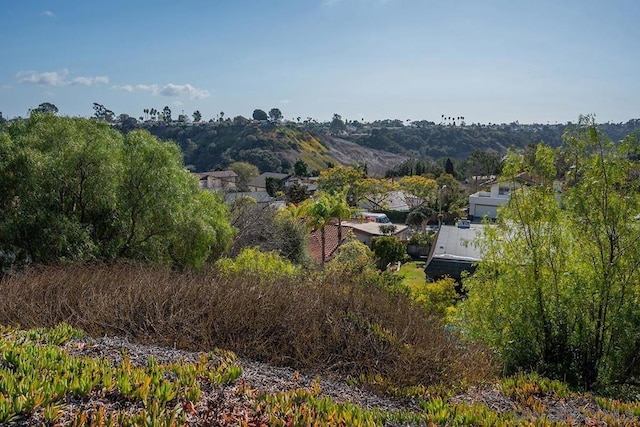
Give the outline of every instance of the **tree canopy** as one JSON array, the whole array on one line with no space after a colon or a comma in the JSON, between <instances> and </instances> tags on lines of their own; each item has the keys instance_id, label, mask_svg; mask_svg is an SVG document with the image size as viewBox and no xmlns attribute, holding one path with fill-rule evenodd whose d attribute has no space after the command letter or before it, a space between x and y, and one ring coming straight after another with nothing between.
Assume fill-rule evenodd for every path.
<instances>
[{"instance_id":1,"label":"tree canopy","mask_svg":"<svg viewBox=\"0 0 640 427\"><path fill-rule=\"evenodd\" d=\"M170 143L162 143L145 131L133 131L124 135L95 120L36 114L26 120L12 121L0 129L0 225L0 258L5 268L12 264L77 260L126 258L196 267L221 254L230 243L232 232L225 205L213 194L199 190L196 182L184 168L178 147Z\"/></svg>"},{"instance_id":2,"label":"tree canopy","mask_svg":"<svg viewBox=\"0 0 640 427\"><path fill-rule=\"evenodd\" d=\"M255 109L252 114L252 118L255 120L259 120L261 121L269 119L267 113L263 110L259 109Z\"/></svg>"},{"instance_id":3,"label":"tree canopy","mask_svg":"<svg viewBox=\"0 0 640 427\"><path fill-rule=\"evenodd\" d=\"M485 228L485 235L479 242L485 255L475 274L465 281L469 297L461 309L466 330L487 343L500 355L508 372L524 369L533 369L590 389L593 385L627 381L640 375L640 364L636 358L640 347L640 306L636 303L640 297L640 249L636 242L640 239L638 164L630 154L638 151L638 137L628 137L623 144L615 144L603 136L588 119L582 119L580 130L565 135L565 146L558 151L541 144L528 153L510 153L503 174L512 177L523 171L535 177L535 184L514 191L508 205L499 211L498 225ZM558 175L563 175L565 187L559 194L553 184ZM556 169L557 164L564 164L567 168L561 172Z\"/></svg>"}]
</instances>

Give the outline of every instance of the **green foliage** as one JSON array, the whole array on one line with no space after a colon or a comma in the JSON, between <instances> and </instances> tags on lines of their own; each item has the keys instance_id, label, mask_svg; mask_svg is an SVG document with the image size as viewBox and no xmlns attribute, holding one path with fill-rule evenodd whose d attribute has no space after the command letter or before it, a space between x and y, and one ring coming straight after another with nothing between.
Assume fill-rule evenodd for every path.
<instances>
[{"instance_id":1,"label":"green foliage","mask_svg":"<svg viewBox=\"0 0 640 427\"><path fill-rule=\"evenodd\" d=\"M405 245L395 237L391 236L384 236L376 239L373 244L373 251L377 257L378 267L383 270L390 264L404 259L407 254Z\"/></svg>"},{"instance_id":2,"label":"green foliage","mask_svg":"<svg viewBox=\"0 0 640 427\"><path fill-rule=\"evenodd\" d=\"M0 162L0 251L3 262L54 262L68 260L131 258L188 266L200 266L207 260L220 254L229 244L232 232L224 205L215 196L201 192L193 179L183 166L178 148L172 144L162 143L145 131L134 131L123 136L106 125L92 120L36 114L28 120L11 122L0 135L0 145L4 154Z\"/></svg>"},{"instance_id":3,"label":"green foliage","mask_svg":"<svg viewBox=\"0 0 640 427\"><path fill-rule=\"evenodd\" d=\"M333 258L327 263L326 267L327 273L334 273L338 277L350 277L358 275L363 275L375 272L375 256L368 246L360 242L354 238L350 238L338 248Z\"/></svg>"},{"instance_id":4,"label":"green foliage","mask_svg":"<svg viewBox=\"0 0 640 427\"><path fill-rule=\"evenodd\" d=\"M202 386L209 387L236 380L242 372L239 366L235 364L235 355L224 352L203 354L196 363L172 363L160 366L152 357L145 367L134 367L126 356L117 367L103 359L71 357L59 346L68 340L83 335L81 331L71 329L68 325L63 324L51 329L41 329L29 331L5 330L0 335L0 424L14 423L41 409L43 418L50 424L59 420L69 398L80 399L89 398L127 400L130 406L139 407L140 411L118 410L106 414L103 406L99 409L82 410L75 415L74 425L176 425L185 423L185 415L177 402L189 403L197 401Z\"/></svg>"},{"instance_id":5,"label":"green foliage","mask_svg":"<svg viewBox=\"0 0 640 427\"><path fill-rule=\"evenodd\" d=\"M262 279L271 279L279 277L285 278L295 276L299 271L297 267L289 261L282 258L275 252L263 252L256 248L245 248L234 258L221 258L216 263L216 267L225 275L245 275Z\"/></svg>"},{"instance_id":6,"label":"green foliage","mask_svg":"<svg viewBox=\"0 0 640 427\"><path fill-rule=\"evenodd\" d=\"M283 117L282 112L277 108L273 108L269 111L268 115L270 120L274 122L279 122Z\"/></svg>"},{"instance_id":7,"label":"green foliage","mask_svg":"<svg viewBox=\"0 0 640 427\"><path fill-rule=\"evenodd\" d=\"M308 165L301 159L298 159L294 164L294 172L295 176L302 177L310 176L309 175Z\"/></svg>"},{"instance_id":8,"label":"green foliage","mask_svg":"<svg viewBox=\"0 0 640 427\"><path fill-rule=\"evenodd\" d=\"M410 294L413 300L425 308L428 312L436 315L443 320L448 318L454 311L454 305L458 297L456 290L456 284L454 280L450 278L446 278L433 282L426 283L426 280L419 284L414 283L410 289Z\"/></svg>"},{"instance_id":9,"label":"green foliage","mask_svg":"<svg viewBox=\"0 0 640 427\"><path fill-rule=\"evenodd\" d=\"M50 114L54 115L58 113L58 108L54 104L47 102L45 102L40 104L37 108L31 110L30 112L31 114L35 113L40 114Z\"/></svg>"},{"instance_id":10,"label":"green foliage","mask_svg":"<svg viewBox=\"0 0 640 427\"><path fill-rule=\"evenodd\" d=\"M237 181L238 190L243 191L248 191L248 183L253 179L259 176L259 169L254 165L250 163L244 162L232 162L228 168L233 171L238 175L238 183Z\"/></svg>"},{"instance_id":11,"label":"green foliage","mask_svg":"<svg viewBox=\"0 0 640 427\"><path fill-rule=\"evenodd\" d=\"M263 110L259 109L255 109L252 114L252 118L255 120L259 120L261 121L269 119L267 113Z\"/></svg>"},{"instance_id":12,"label":"green foliage","mask_svg":"<svg viewBox=\"0 0 640 427\"><path fill-rule=\"evenodd\" d=\"M408 244L411 245L430 246L433 242L435 237L435 233L431 231L423 233L416 233L412 234L411 238L409 239Z\"/></svg>"},{"instance_id":13,"label":"green foliage","mask_svg":"<svg viewBox=\"0 0 640 427\"><path fill-rule=\"evenodd\" d=\"M640 228L635 218L640 209L637 180L633 178L637 167L627 155L636 142L614 145L595 129L592 122L585 121L580 132L567 134L566 158L573 160L567 176L568 189L563 190L561 204L550 182L556 175L556 157L553 150L541 144L525 156L512 153L503 171L511 177L524 170L536 177L538 184L516 190L507 206L501 210L497 227L485 227L485 236L481 241L484 258L475 274L464 282L469 291L469 298L462 306L464 325L472 335L486 342L500 355L508 372L520 369L532 369L589 388L613 382L623 382L640 374L640 366L636 359L640 329L640 310L635 302L640 295L639 248Z\"/></svg>"}]
</instances>

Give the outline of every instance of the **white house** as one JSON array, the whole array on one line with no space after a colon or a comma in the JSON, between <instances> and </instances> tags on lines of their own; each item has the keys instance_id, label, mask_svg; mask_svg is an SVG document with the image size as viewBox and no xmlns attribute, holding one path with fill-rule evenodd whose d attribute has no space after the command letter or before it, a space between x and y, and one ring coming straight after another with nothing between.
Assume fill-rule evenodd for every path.
<instances>
[{"instance_id":1,"label":"white house","mask_svg":"<svg viewBox=\"0 0 640 427\"><path fill-rule=\"evenodd\" d=\"M504 183L495 183L491 186L490 191L479 191L469 196L469 211L468 215L470 219L487 217L490 219L496 219L497 215L497 208L507 204L510 198L511 193L515 187L514 184Z\"/></svg>"}]
</instances>

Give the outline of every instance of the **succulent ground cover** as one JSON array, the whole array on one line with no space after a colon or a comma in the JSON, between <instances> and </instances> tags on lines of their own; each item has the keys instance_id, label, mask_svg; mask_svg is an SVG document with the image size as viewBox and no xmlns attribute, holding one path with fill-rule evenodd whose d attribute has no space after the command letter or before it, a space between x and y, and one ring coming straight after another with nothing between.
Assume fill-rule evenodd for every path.
<instances>
[{"instance_id":1,"label":"succulent ground cover","mask_svg":"<svg viewBox=\"0 0 640 427\"><path fill-rule=\"evenodd\" d=\"M533 375L520 375L470 389L454 395L450 389L424 388L407 389L393 398L377 396L354 385L356 381L317 374L301 374L290 369L239 359L229 351L188 352L169 347L136 344L120 338L91 338L64 323L53 328L25 330L3 327L0 331L0 424L25 426L46 425L83 425L112 426L244 425L248 426L331 425L357 426L392 425L640 425L640 404L574 393L562 383Z\"/></svg>"}]
</instances>

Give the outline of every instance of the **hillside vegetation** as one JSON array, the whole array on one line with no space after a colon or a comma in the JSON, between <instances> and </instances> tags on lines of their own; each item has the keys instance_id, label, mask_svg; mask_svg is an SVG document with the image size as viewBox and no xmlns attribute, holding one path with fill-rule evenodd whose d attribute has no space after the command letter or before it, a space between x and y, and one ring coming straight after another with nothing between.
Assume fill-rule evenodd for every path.
<instances>
[{"instance_id":1,"label":"hillside vegetation","mask_svg":"<svg viewBox=\"0 0 640 427\"><path fill-rule=\"evenodd\" d=\"M543 142L553 147L561 146L564 132L577 129L577 123L521 125L517 123L481 125L437 125L432 122L415 122L407 126L397 121L384 121L364 124L355 121L343 126L341 131L334 133L330 125L323 123L288 124L284 125L268 122L254 123L237 116L234 120L195 124L154 122L136 125L143 126L153 134L164 140L174 140L181 148L187 165L199 172L228 166L232 161L244 161L255 164L261 171L284 172L290 171L296 160L301 159L309 165L310 170L322 170L331 164L343 164L372 163L373 172L380 175L410 157L435 159L448 158L462 160L477 150L505 153L508 148L524 148L531 144ZM625 136L640 129L640 120L631 120L626 123L613 124L607 123L598 125L599 130L616 142Z\"/></svg>"}]
</instances>

